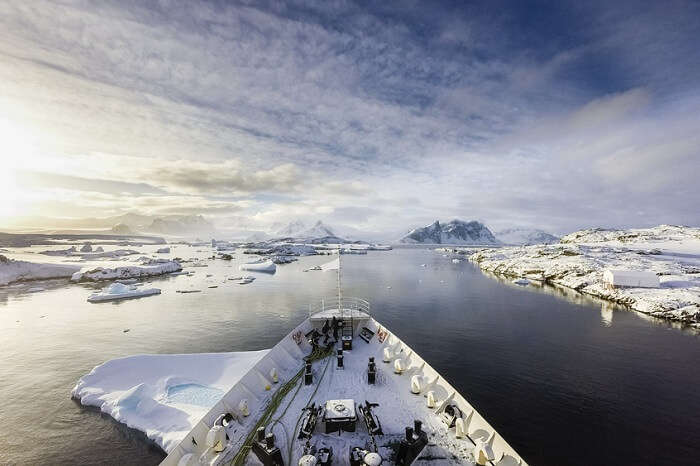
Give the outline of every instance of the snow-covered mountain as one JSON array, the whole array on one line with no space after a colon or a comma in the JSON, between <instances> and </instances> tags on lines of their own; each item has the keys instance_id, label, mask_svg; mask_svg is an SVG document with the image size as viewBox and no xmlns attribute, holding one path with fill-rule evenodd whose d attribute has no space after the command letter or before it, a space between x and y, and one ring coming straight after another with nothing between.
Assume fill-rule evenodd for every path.
<instances>
[{"instance_id":1,"label":"snow-covered mountain","mask_svg":"<svg viewBox=\"0 0 700 466\"><path fill-rule=\"evenodd\" d=\"M294 220L285 225L279 224L272 225L272 233L267 236L270 238L277 238L282 239L287 238L291 238L296 241L319 243L345 243L347 240L336 235L331 227L319 220L310 228L301 220Z\"/></svg>"},{"instance_id":2,"label":"snow-covered mountain","mask_svg":"<svg viewBox=\"0 0 700 466\"><path fill-rule=\"evenodd\" d=\"M335 237L335 234L331 228L323 223L320 219L312 227L297 233L295 236L302 238L316 238L331 237Z\"/></svg>"},{"instance_id":3,"label":"snow-covered mountain","mask_svg":"<svg viewBox=\"0 0 700 466\"><path fill-rule=\"evenodd\" d=\"M307 225L301 220L297 219L292 221L285 225L279 224L274 224L271 230L273 235L277 237L294 237L307 229Z\"/></svg>"},{"instance_id":4,"label":"snow-covered mountain","mask_svg":"<svg viewBox=\"0 0 700 466\"><path fill-rule=\"evenodd\" d=\"M188 216L172 216L153 219L150 225L144 228L145 231L168 235L180 236L199 235L208 235L214 232L214 226L200 215L190 215Z\"/></svg>"},{"instance_id":5,"label":"snow-covered mountain","mask_svg":"<svg viewBox=\"0 0 700 466\"><path fill-rule=\"evenodd\" d=\"M127 234L137 232L147 234L151 233L178 236L209 236L216 232L215 226L201 215L146 215L134 213L127 213L116 216L83 218L57 218L35 217L22 219L21 227L37 229L66 230L72 229L81 230L106 230L110 233Z\"/></svg>"},{"instance_id":6,"label":"snow-covered mountain","mask_svg":"<svg viewBox=\"0 0 700 466\"><path fill-rule=\"evenodd\" d=\"M134 233L132 229L126 224L122 223L117 223L119 224L115 224L111 229L111 232L116 234L125 235L133 235Z\"/></svg>"},{"instance_id":7,"label":"snow-covered mountain","mask_svg":"<svg viewBox=\"0 0 700 466\"><path fill-rule=\"evenodd\" d=\"M499 243L490 230L482 223L475 221L466 222L456 219L442 225L438 220L428 226L411 230L408 234L401 238L400 242L405 243L436 244L453 244L476 245L495 245Z\"/></svg>"},{"instance_id":8,"label":"snow-covered mountain","mask_svg":"<svg viewBox=\"0 0 700 466\"><path fill-rule=\"evenodd\" d=\"M510 228L495 233L496 238L501 242L507 245L522 245L545 244L550 244L558 242L560 238L542 230L526 228Z\"/></svg>"}]
</instances>

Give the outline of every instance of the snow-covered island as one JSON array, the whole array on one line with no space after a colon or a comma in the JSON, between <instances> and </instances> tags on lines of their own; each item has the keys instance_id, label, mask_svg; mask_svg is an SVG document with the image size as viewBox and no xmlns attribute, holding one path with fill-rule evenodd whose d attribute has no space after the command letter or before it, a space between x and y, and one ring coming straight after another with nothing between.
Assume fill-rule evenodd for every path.
<instances>
[{"instance_id":1,"label":"snow-covered island","mask_svg":"<svg viewBox=\"0 0 700 466\"><path fill-rule=\"evenodd\" d=\"M56 278L69 278L80 269L80 266L74 265L43 263L37 263L10 259L0 254L0 285L6 285L10 283L22 281L40 280Z\"/></svg>"},{"instance_id":2,"label":"snow-covered island","mask_svg":"<svg viewBox=\"0 0 700 466\"><path fill-rule=\"evenodd\" d=\"M470 255L470 260L475 263L483 270L506 276L550 283L626 305L637 311L657 317L681 321L700 328L700 228L662 225L657 227L644 229L611 230L593 229L578 231L562 237L560 243L478 250ZM605 270L621 270L656 273L660 280L660 288L621 287L612 287L606 284L603 277Z\"/></svg>"},{"instance_id":3,"label":"snow-covered island","mask_svg":"<svg viewBox=\"0 0 700 466\"><path fill-rule=\"evenodd\" d=\"M244 352L167 355L139 355L111 360L94 368L91 372L81 378L71 392L71 396L86 406L93 406L130 427L143 432L166 452L175 447L180 441L221 397L266 354L268 350Z\"/></svg>"}]
</instances>

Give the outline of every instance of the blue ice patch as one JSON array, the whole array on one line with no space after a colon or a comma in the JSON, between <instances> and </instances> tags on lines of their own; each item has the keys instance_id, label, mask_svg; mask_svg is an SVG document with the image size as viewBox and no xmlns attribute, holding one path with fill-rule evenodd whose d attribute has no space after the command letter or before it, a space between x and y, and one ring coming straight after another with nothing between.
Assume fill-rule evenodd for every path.
<instances>
[{"instance_id":1,"label":"blue ice patch","mask_svg":"<svg viewBox=\"0 0 700 466\"><path fill-rule=\"evenodd\" d=\"M224 394L222 390L215 388L192 383L173 385L167 389L167 402L172 403L180 403L194 405L209 408L216 404L220 400Z\"/></svg>"}]
</instances>

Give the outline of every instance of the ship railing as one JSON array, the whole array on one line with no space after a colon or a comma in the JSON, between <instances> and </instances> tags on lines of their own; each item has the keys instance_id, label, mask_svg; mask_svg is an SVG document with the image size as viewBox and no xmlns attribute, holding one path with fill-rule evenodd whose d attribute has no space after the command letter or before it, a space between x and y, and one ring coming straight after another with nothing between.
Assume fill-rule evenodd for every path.
<instances>
[{"instance_id":1,"label":"ship railing","mask_svg":"<svg viewBox=\"0 0 700 466\"><path fill-rule=\"evenodd\" d=\"M337 310L341 315L345 313L352 314L352 311L358 311L370 315L371 307L369 301L355 297L343 297L339 299L338 297L324 298L319 302L309 306L309 315L312 316L320 312L327 311Z\"/></svg>"}]
</instances>

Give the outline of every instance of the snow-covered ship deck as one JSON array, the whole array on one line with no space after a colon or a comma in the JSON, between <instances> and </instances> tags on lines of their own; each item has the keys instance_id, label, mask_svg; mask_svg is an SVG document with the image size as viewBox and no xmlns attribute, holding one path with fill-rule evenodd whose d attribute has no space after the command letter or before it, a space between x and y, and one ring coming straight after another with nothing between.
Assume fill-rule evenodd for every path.
<instances>
[{"instance_id":1,"label":"snow-covered ship deck","mask_svg":"<svg viewBox=\"0 0 700 466\"><path fill-rule=\"evenodd\" d=\"M182 466L230 464L239 465L287 465L306 464L361 465L380 464L375 453L382 457L381 464L460 464L527 465L524 461L466 400L414 351L369 315L369 304L357 306L367 301L345 298L329 309L325 305L291 332L263 358L222 398L167 457L162 464ZM376 373L374 383L369 383L368 369L370 358L374 358ZM346 324L333 337L332 317ZM332 462L324 462L324 453L332 451ZM300 438L301 432L311 430L311 438ZM344 347L340 368L338 351ZM350 459L354 448L357 461ZM418 450L417 456L411 457L412 450ZM265 439L271 432L275 437Z\"/></svg>"}]
</instances>

